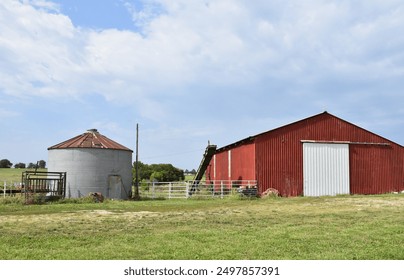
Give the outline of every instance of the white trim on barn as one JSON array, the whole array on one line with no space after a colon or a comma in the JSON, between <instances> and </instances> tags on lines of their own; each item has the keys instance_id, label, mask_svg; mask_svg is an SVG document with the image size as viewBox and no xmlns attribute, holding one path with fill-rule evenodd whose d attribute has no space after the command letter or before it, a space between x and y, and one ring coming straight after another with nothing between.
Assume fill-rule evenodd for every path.
<instances>
[{"instance_id":1,"label":"white trim on barn","mask_svg":"<svg viewBox=\"0 0 404 280\"><path fill-rule=\"evenodd\" d=\"M305 142L303 145L303 196L334 196L340 194L350 194L349 160L349 144L321 143Z\"/></svg>"},{"instance_id":2,"label":"white trim on barn","mask_svg":"<svg viewBox=\"0 0 404 280\"><path fill-rule=\"evenodd\" d=\"M214 174L214 178L216 178L216 153L213 157L213 163L214 167L213 170Z\"/></svg>"},{"instance_id":3,"label":"white trim on barn","mask_svg":"<svg viewBox=\"0 0 404 280\"><path fill-rule=\"evenodd\" d=\"M228 152L228 177L230 181L231 178L231 171L232 173L231 166L231 149L229 149Z\"/></svg>"}]
</instances>

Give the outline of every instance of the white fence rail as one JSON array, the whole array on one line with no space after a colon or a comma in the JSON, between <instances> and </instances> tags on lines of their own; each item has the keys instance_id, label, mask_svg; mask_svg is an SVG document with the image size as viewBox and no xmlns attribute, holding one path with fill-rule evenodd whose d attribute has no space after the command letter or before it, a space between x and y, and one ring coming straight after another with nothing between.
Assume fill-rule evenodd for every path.
<instances>
[{"instance_id":1,"label":"white fence rail","mask_svg":"<svg viewBox=\"0 0 404 280\"><path fill-rule=\"evenodd\" d=\"M21 188L22 184L21 182L15 182L11 181L11 182L4 181L0 181L0 197L4 197L7 195L15 195L16 193L20 193Z\"/></svg>"},{"instance_id":2,"label":"white fence rail","mask_svg":"<svg viewBox=\"0 0 404 280\"><path fill-rule=\"evenodd\" d=\"M223 198L226 196L238 193L243 194L242 190L256 190L257 184L255 180L243 180L233 181L223 180L221 181L201 181L197 182L193 181L177 182L158 182L142 183L139 187L140 196L143 198L158 199L176 199L199 198ZM256 192L250 192L255 194Z\"/></svg>"}]
</instances>

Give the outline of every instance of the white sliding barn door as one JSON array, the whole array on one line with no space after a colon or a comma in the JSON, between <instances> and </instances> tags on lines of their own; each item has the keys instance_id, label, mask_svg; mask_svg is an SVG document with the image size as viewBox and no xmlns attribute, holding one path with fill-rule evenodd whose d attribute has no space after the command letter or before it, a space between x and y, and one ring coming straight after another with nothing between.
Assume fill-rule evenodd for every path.
<instances>
[{"instance_id":1,"label":"white sliding barn door","mask_svg":"<svg viewBox=\"0 0 404 280\"><path fill-rule=\"evenodd\" d=\"M303 178L304 182L303 191L303 196L334 196L340 194L350 194L349 163L349 144L319 143L303 143Z\"/></svg>"}]
</instances>

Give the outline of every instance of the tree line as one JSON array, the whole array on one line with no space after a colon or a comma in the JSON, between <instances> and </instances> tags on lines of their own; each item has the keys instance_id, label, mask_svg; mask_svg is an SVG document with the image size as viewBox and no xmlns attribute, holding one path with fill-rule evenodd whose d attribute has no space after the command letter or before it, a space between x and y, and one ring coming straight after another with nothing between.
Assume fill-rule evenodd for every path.
<instances>
[{"instance_id":1,"label":"tree line","mask_svg":"<svg viewBox=\"0 0 404 280\"><path fill-rule=\"evenodd\" d=\"M14 166L14 168L27 168L31 169L36 168L46 168L46 161L42 160L37 161L37 163L36 164L32 163L30 163L27 165L24 163L18 163L14 164L12 163L7 159L3 159L1 160L0 161L0 168L10 168Z\"/></svg>"}]
</instances>

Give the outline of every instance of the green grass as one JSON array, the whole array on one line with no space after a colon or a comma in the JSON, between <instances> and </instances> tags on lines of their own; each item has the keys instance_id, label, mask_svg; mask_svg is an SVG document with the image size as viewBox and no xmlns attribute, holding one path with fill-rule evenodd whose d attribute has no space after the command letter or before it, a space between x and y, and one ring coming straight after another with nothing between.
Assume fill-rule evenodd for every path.
<instances>
[{"instance_id":1,"label":"green grass","mask_svg":"<svg viewBox=\"0 0 404 280\"><path fill-rule=\"evenodd\" d=\"M404 195L378 195L376 196L346 196L315 198L298 197L294 198L249 199L230 198L211 200L109 201L100 204L90 203L74 203L35 205L23 205L19 203L2 203L0 198L0 259L146 259L150 260L163 259L209 259L349 259L404 259Z\"/></svg>"},{"instance_id":2,"label":"green grass","mask_svg":"<svg viewBox=\"0 0 404 280\"><path fill-rule=\"evenodd\" d=\"M4 184L6 181L8 186L13 182L21 182L22 173L25 171L33 171L36 169L28 169L4 168L0 168L0 187L2 188ZM38 169L38 171L45 171L48 169Z\"/></svg>"}]
</instances>

